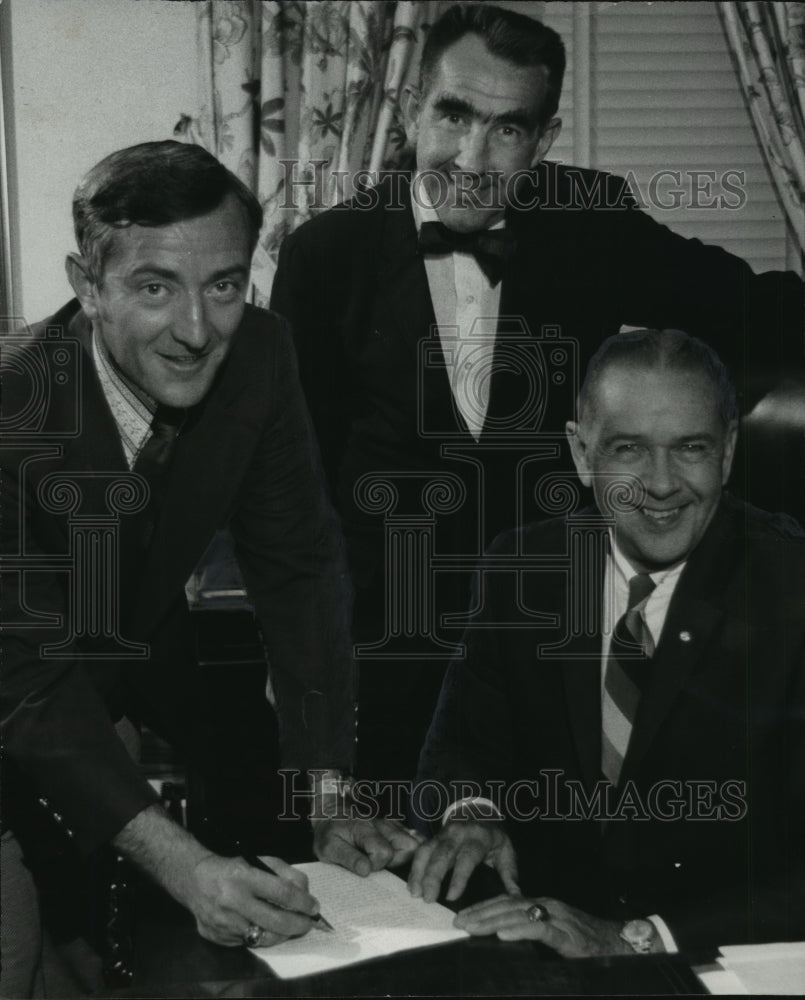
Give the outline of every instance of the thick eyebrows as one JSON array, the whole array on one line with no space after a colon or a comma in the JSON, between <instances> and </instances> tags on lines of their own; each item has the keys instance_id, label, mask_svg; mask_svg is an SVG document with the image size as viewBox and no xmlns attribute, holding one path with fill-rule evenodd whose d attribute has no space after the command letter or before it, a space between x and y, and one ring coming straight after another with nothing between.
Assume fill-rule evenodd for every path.
<instances>
[{"instance_id":1,"label":"thick eyebrows","mask_svg":"<svg viewBox=\"0 0 805 1000\"><path fill-rule=\"evenodd\" d=\"M182 275L177 271L160 265L144 263L131 272L129 277L133 279L152 276L175 282L181 281ZM249 274L249 268L241 264L234 264L231 266L220 268L205 278L209 282L214 282L228 278L234 278L247 279Z\"/></svg>"},{"instance_id":2,"label":"thick eyebrows","mask_svg":"<svg viewBox=\"0 0 805 1000\"><path fill-rule=\"evenodd\" d=\"M519 126L527 130L533 129L537 123L536 115L524 108L515 108L496 115L484 113L470 102L465 99L449 93L443 93L435 101L433 107L436 112L442 114L455 114L474 119L486 124Z\"/></svg>"},{"instance_id":3,"label":"thick eyebrows","mask_svg":"<svg viewBox=\"0 0 805 1000\"><path fill-rule=\"evenodd\" d=\"M661 443L660 446L669 447L677 447L688 444L697 443L703 443L709 445L715 444L717 440L716 436L706 430L679 435ZM625 442L653 445L651 437L637 432L631 433L627 431L618 431L600 439L599 444L603 447L610 447L618 443Z\"/></svg>"}]
</instances>

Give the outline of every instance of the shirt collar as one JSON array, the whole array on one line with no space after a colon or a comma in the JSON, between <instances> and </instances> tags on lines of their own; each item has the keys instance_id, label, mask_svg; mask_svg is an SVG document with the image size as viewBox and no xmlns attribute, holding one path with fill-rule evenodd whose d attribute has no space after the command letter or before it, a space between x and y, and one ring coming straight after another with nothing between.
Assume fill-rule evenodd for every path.
<instances>
[{"instance_id":1,"label":"shirt collar","mask_svg":"<svg viewBox=\"0 0 805 1000\"><path fill-rule=\"evenodd\" d=\"M131 397L135 399L153 416L157 409L158 405L156 401L126 377L108 351L94 325L92 329L93 343L93 351L97 354L98 362L103 368L105 373L117 390L123 393L126 398Z\"/></svg>"},{"instance_id":2,"label":"shirt collar","mask_svg":"<svg viewBox=\"0 0 805 1000\"><path fill-rule=\"evenodd\" d=\"M125 379L109 357L96 329L92 331L92 355L95 368L105 397L119 432L127 461L130 467L150 432L152 419L157 407L157 403L144 393L136 391L129 380Z\"/></svg>"},{"instance_id":3,"label":"shirt collar","mask_svg":"<svg viewBox=\"0 0 805 1000\"><path fill-rule=\"evenodd\" d=\"M412 179L411 187L412 195L411 200L414 220L418 232L424 222L439 222L438 214L433 206L425 185L422 181L420 172L416 172Z\"/></svg>"},{"instance_id":4,"label":"shirt collar","mask_svg":"<svg viewBox=\"0 0 805 1000\"><path fill-rule=\"evenodd\" d=\"M611 561L617 578L627 587L629 581L637 572L622 551L617 543L614 531L611 527L609 531ZM675 566L649 574L657 589L667 583L671 583L677 579L686 565L686 560Z\"/></svg>"}]
</instances>

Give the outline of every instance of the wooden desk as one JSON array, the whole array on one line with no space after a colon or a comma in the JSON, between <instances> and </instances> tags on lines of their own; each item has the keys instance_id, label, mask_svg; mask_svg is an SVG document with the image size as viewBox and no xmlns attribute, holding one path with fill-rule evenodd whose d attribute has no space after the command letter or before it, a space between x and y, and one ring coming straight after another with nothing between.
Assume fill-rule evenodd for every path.
<instances>
[{"instance_id":1,"label":"wooden desk","mask_svg":"<svg viewBox=\"0 0 805 1000\"><path fill-rule=\"evenodd\" d=\"M188 914L165 897L153 891L144 894L135 943L135 979L129 988L106 994L115 997L145 998L214 997L290 997L465 996L599 995L706 994L685 960L678 956L630 956L607 959L562 960L541 946L526 942L501 942L494 938L472 938L431 948L405 952L326 973L290 980L281 980L245 949L218 947L200 939Z\"/></svg>"}]
</instances>

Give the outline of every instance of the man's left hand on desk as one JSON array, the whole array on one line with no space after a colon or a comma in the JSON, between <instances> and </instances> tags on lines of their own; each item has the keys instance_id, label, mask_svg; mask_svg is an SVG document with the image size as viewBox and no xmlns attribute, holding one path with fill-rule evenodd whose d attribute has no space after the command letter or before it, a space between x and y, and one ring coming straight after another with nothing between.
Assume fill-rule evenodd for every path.
<instances>
[{"instance_id":1,"label":"man's left hand on desk","mask_svg":"<svg viewBox=\"0 0 805 1000\"><path fill-rule=\"evenodd\" d=\"M396 867L410 859L422 840L419 834L410 831L397 821L382 819L361 819L345 817L333 817L313 820L314 851L318 859L340 865L361 876L388 867Z\"/></svg>"},{"instance_id":2,"label":"man's left hand on desk","mask_svg":"<svg viewBox=\"0 0 805 1000\"><path fill-rule=\"evenodd\" d=\"M630 945L620 937L622 923L598 918L554 899L541 897L533 898L514 895L502 895L462 910L455 918L455 925L474 935L496 934L502 940L528 939L540 942L566 958L578 958L635 953ZM548 917L535 920L529 917L529 909L536 904L541 906Z\"/></svg>"}]
</instances>

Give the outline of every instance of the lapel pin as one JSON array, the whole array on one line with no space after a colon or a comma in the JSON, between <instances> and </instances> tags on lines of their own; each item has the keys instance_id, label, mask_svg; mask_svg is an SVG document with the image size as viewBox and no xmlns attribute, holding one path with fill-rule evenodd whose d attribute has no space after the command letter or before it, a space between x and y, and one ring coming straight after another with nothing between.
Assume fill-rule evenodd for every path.
<instances>
[{"instance_id":1,"label":"lapel pin","mask_svg":"<svg viewBox=\"0 0 805 1000\"><path fill-rule=\"evenodd\" d=\"M684 643L688 643L692 641L692 636L690 632L686 630L684 630L679 633L679 640Z\"/></svg>"}]
</instances>

